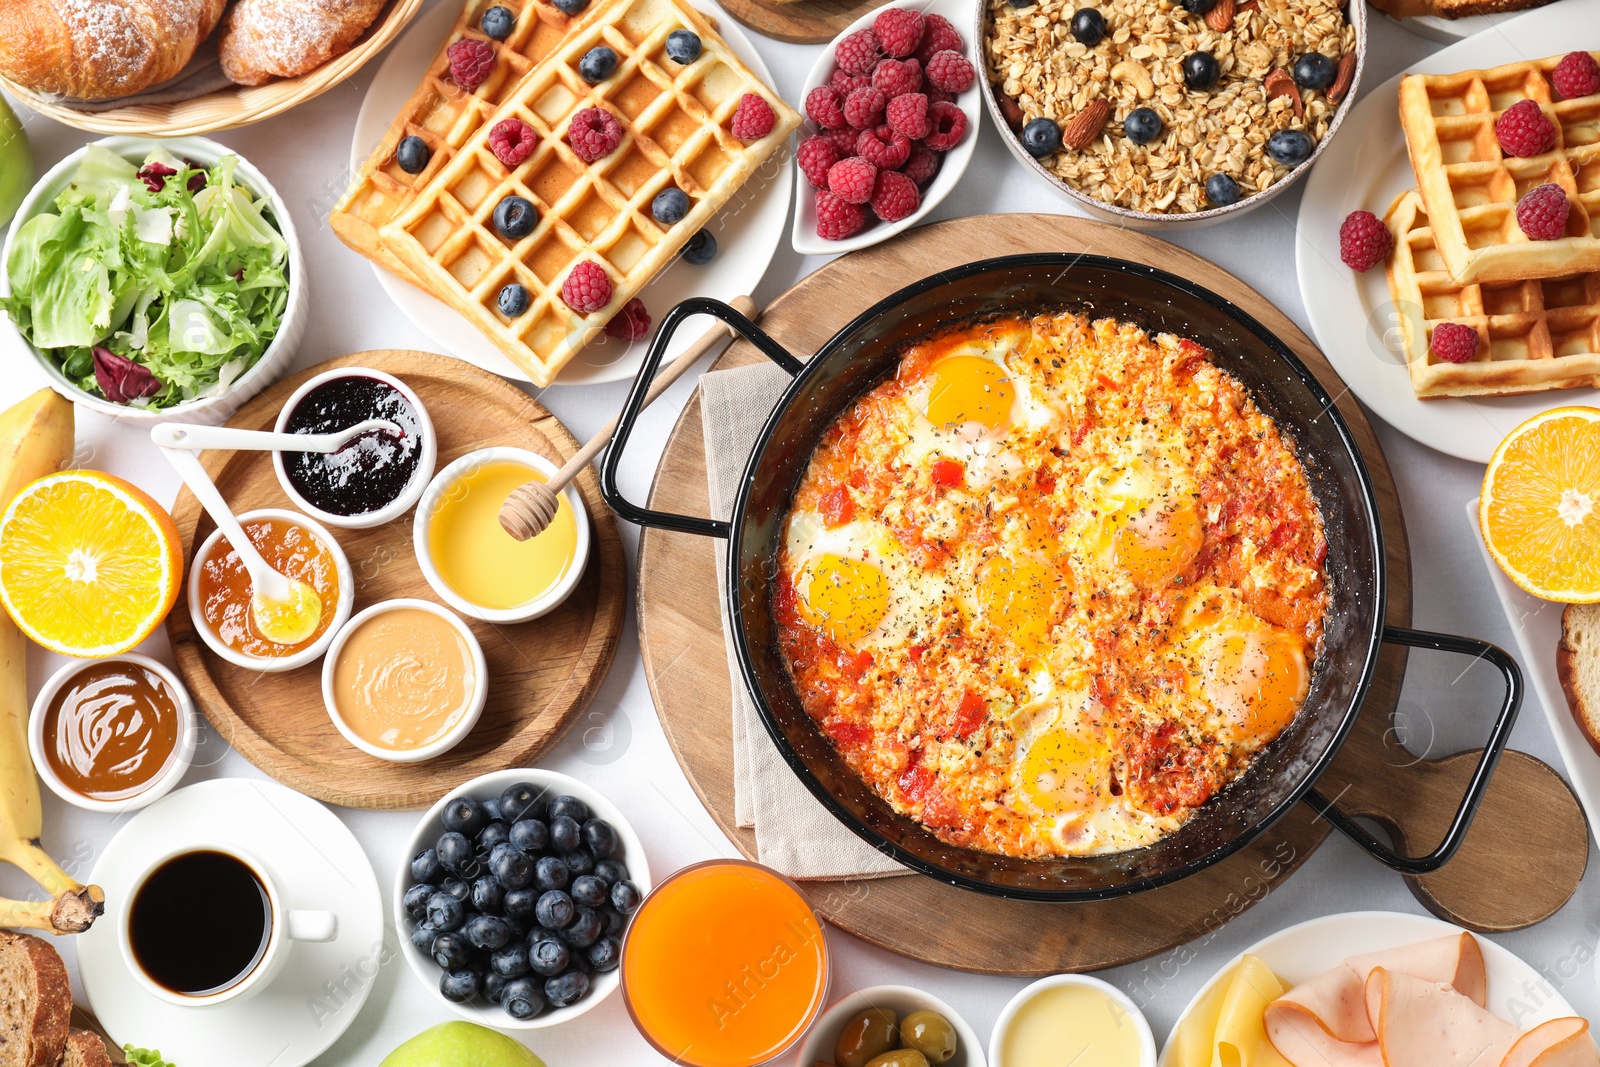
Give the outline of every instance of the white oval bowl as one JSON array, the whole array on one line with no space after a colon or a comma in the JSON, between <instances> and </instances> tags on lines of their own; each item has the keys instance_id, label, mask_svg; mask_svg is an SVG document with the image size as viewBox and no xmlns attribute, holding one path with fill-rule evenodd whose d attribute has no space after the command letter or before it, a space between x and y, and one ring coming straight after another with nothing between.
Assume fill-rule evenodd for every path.
<instances>
[{"instance_id":1,"label":"white oval bowl","mask_svg":"<svg viewBox=\"0 0 1600 1067\"><path fill-rule=\"evenodd\" d=\"M1123 990L1107 982L1089 975L1077 974L1060 974L1039 979L1020 990L1003 1008L992 1031L989 1044L989 1062L992 1067L1007 1067L1001 1052L1011 1024L1021 1006L1045 989L1075 985L1097 990L1108 996L1122 1007L1137 1028L1140 1039L1140 1054L1139 1067L1157 1067L1157 1053L1154 1037L1148 1022L1142 1011Z\"/></svg>"},{"instance_id":2,"label":"white oval bowl","mask_svg":"<svg viewBox=\"0 0 1600 1067\"><path fill-rule=\"evenodd\" d=\"M834 1047L842 1028L857 1014L870 1008L889 1008L902 1020L913 1011L932 1010L947 1019L958 1034L957 1052L942 1067L987 1067L984 1048L976 1033L960 1014L939 998L908 986L884 985L859 990L830 1005L817 1020L801 1041L794 1061L798 1067L811 1067L819 1063L833 1063Z\"/></svg>"},{"instance_id":3,"label":"white oval bowl","mask_svg":"<svg viewBox=\"0 0 1600 1067\"><path fill-rule=\"evenodd\" d=\"M274 673L296 669L314 661L328 650L336 636L350 618L354 596L354 579L346 556L338 542L326 528L306 515L284 509L258 509L236 516L241 524L262 519L277 518L305 526L322 541L332 557L337 568L339 591L334 617L325 631L313 644L292 655L281 657L254 657L237 652L222 642L205 621L200 604L200 579L201 563L224 541L220 530L214 530L194 553L189 572L187 596L192 625L210 650L232 664L261 672Z\"/></svg>"},{"instance_id":4,"label":"white oval bowl","mask_svg":"<svg viewBox=\"0 0 1600 1067\"><path fill-rule=\"evenodd\" d=\"M486 1003L458 1003L447 1000L439 991L441 968L412 944L402 898L411 884L410 861L444 833L440 816L447 801L465 793L481 800L498 795L511 785L526 782L545 790L548 796L570 795L586 803L592 814L614 826L622 849L618 855L643 898L653 888L641 840L617 807L603 794L577 779L552 771L526 767L490 772L452 789L425 813L407 842L393 889L391 905L401 952L415 977L427 988L436 1001L464 1019L503 1030L533 1030L558 1025L582 1015L613 994L620 985L620 968L592 976L590 991L579 1001L565 1008L547 1009L530 1020L516 1020L497 1005Z\"/></svg>"},{"instance_id":5,"label":"white oval bowl","mask_svg":"<svg viewBox=\"0 0 1600 1067\"><path fill-rule=\"evenodd\" d=\"M117 404L79 389L50 358L26 340L8 315L0 315L6 333L33 355L54 389L71 401L108 416L142 422L175 420L217 425L286 371L304 336L308 320L308 298L300 240L285 201L264 175L241 155L235 173L239 181L267 200L278 228L287 245L288 298L278 332L258 361L221 393L157 410ZM8 267L13 247L23 221L47 210L65 188L86 154L87 145L63 158L34 185L19 207L0 255L0 294L10 294ZM94 143L136 163L157 149L210 166L234 151L202 136L164 139L113 135Z\"/></svg>"}]
</instances>

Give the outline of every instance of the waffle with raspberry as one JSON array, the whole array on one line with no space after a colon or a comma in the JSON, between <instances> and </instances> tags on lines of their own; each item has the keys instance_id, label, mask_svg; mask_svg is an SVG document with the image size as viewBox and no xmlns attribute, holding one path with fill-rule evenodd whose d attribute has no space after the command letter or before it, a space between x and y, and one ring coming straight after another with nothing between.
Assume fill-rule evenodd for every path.
<instances>
[{"instance_id":1,"label":"waffle with raspberry","mask_svg":"<svg viewBox=\"0 0 1600 1067\"><path fill-rule=\"evenodd\" d=\"M1550 77L1564 56L1445 75L1407 75L1399 87L1399 112L1422 203L1431 222L1431 237L1446 268L1458 283L1513 281L1600 270L1600 92L1565 100L1552 86ZM1554 240L1531 240L1518 225L1515 207L1525 194L1546 183L1563 188L1572 206L1564 235ZM1526 128L1496 129L1500 116L1523 101L1532 101L1549 124L1540 128L1554 138L1531 138ZM1522 157L1520 140L1535 148L1553 139L1550 149Z\"/></svg>"},{"instance_id":2,"label":"waffle with raspberry","mask_svg":"<svg viewBox=\"0 0 1600 1067\"><path fill-rule=\"evenodd\" d=\"M566 40L533 68L505 103L379 234L381 244L436 296L465 316L537 383L543 386L653 278L788 138L801 118L757 78L686 0L594 0ZM612 282L611 300L599 310L580 313L567 306L559 293L567 273L578 261L598 262ZM568 126L597 108L615 118L621 137L610 151L588 163L573 148ZM527 125L535 144L522 163L508 167L493 153L489 134L496 125L512 119ZM492 220L496 207L507 196L525 197L537 209L538 223L524 237L503 237ZM746 143L734 136L736 112L748 93L762 97L775 115L769 132ZM671 185L688 195L689 209L680 221L666 225L653 219L651 201ZM683 65L666 55L666 37L681 28L699 36L703 50L694 61ZM584 55L602 45L616 53L615 70L595 85L579 73ZM512 316L502 312L498 294L508 285L522 285L529 296L525 309Z\"/></svg>"}]
</instances>

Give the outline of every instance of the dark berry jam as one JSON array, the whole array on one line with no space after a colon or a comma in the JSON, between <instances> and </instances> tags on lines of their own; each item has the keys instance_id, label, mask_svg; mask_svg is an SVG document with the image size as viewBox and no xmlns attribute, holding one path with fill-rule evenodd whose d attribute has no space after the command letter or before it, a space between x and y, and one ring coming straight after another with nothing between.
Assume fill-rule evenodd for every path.
<instances>
[{"instance_id":1,"label":"dark berry jam","mask_svg":"<svg viewBox=\"0 0 1600 1067\"><path fill-rule=\"evenodd\" d=\"M417 469L422 451L421 429L415 408L398 390L379 380L359 375L330 380L303 396L290 414L285 429L290 433L315 434L336 432L370 419L388 419L403 430L400 437L378 430L359 436L336 453L283 452L287 477L306 502L329 514L351 517L369 514L391 504L406 491Z\"/></svg>"}]
</instances>

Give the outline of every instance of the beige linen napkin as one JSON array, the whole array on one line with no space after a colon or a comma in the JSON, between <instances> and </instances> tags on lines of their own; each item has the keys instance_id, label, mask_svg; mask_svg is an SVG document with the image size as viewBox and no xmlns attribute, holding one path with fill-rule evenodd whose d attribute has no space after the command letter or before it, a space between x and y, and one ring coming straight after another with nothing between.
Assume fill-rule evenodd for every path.
<instances>
[{"instance_id":1,"label":"beige linen napkin","mask_svg":"<svg viewBox=\"0 0 1600 1067\"><path fill-rule=\"evenodd\" d=\"M718 585L732 688L735 795L735 816L738 826L755 828L759 861L795 878L866 878L911 873L845 828L803 785L779 753L744 686L730 632L724 582ZM762 426L790 379L788 375L771 362L709 373L699 378L711 515L728 518L741 475Z\"/></svg>"}]
</instances>

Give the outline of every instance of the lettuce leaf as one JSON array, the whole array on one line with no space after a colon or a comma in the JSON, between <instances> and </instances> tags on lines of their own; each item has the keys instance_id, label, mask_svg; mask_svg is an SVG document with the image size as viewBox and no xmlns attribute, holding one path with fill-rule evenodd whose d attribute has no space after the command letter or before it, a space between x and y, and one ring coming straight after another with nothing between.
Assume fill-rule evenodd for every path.
<instances>
[{"instance_id":1,"label":"lettuce leaf","mask_svg":"<svg viewBox=\"0 0 1600 1067\"><path fill-rule=\"evenodd\" d=\"M175 1067L175 1065L161 1058L159 1051L136 1048L131 1045L124 1045L124 1049L130 1064L140 1067Z\"/></svg>"}]
</instances>

